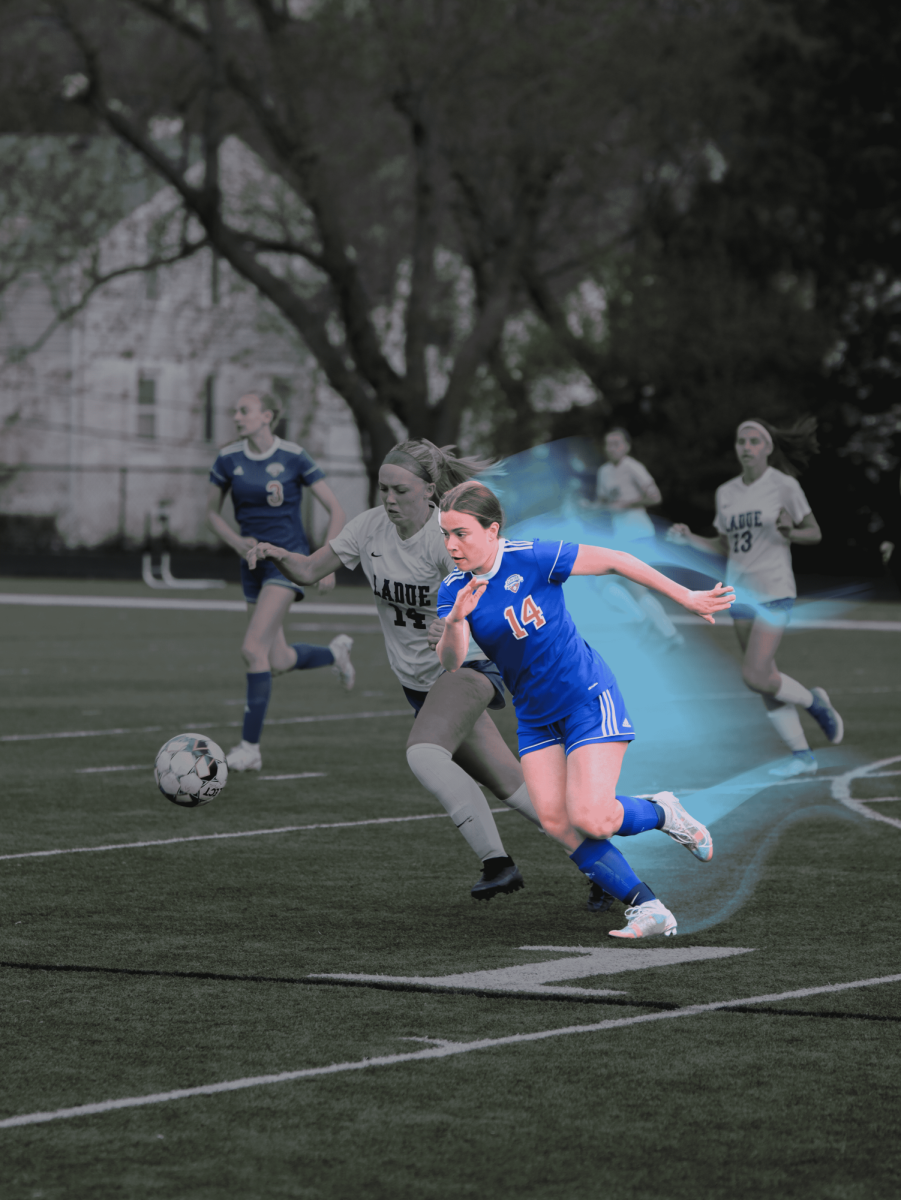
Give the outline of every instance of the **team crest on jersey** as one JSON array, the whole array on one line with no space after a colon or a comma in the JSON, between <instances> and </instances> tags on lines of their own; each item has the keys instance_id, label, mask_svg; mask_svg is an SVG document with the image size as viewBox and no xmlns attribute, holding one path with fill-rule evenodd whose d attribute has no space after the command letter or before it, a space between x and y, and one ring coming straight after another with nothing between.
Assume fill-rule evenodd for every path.
<instances>
[{"instance_id":1,"label":"team crest on jersey","mask_svg":"<svg viewBox=\"0 0 901 1200\"><path fill-rule=\"evenodd\" d=\"M519 587L523 581L523 576L516 574L507 577L504 586L505 590L509 590L514 593L518 592Z\"/></svg>"},{"instance_id":2,"label":"team crest on jersey","mask_svg":"<svg viewBox=\"0 0 901 1200\"><path fill-rule=\"evenodd\" d=\"M274 478L284 472L285 468L283 464L279 462L274 462L267 465L266 470L267 473Z\"/></svg>"}]
</instances>

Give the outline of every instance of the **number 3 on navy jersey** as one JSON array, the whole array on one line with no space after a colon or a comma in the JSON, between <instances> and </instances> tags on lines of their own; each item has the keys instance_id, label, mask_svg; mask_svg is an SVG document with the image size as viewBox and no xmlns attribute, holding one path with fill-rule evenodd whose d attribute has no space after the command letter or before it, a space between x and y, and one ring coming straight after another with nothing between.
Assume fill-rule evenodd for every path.
<instances>
[{"instance_id":1,"label":"number 3 on navy jersey","mask_svg":"<svg viewBox=\"0 0 901 1200\"><path fill-rule=\"evenodd\" d=\"M541 609L529 595L524 598L522 602L519 621L517 619L513 606L508 606L504 611L504 615L516 639L520 640L528 636L528 630L524 627L532 623L536 630L541 628L546 622Z\"/></svg>"},{"instance_id":2,"label":"number 3 on navy jersey","mask_svg":"<svg viewBox=\"0 0 901 1200\"><path fill-rule=\"evenodd\" d=\"M282 483L276 480L272 480L266 485L267 501L268 505L274 507L279 507L283 505L284 501L284 489Z\"/></svg>"},{"instance_id":3,"label":"number 3 on navy jersey","mask_svg":"<svg viewBox=\"0 0 901 1200\"><path fill-rule=\"evenodd\" d=\"M747 552L751 549L752 541L752 531L747 529L741 532L737 532L733 533L733 553Z\"/></svg>"}]
</instances>

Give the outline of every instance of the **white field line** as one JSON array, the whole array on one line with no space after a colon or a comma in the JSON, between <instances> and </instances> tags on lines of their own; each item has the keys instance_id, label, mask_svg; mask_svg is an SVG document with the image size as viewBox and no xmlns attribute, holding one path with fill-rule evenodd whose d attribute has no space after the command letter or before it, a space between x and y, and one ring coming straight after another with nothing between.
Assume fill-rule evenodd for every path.
<instances>
[{"instance_id":1,"label":"white field line","mask_svg":"<svg viewBox=\"0 0 901 1200\"><path fill-rule=\"evenodd\" d=\"M832 794L835 799L853 811L864 817L890 825L901 830L901 820L878 812L871 811L867 806L871 803L881 803L899 799L899 797L883 797L872 799L860 800L853 797L852 788L855 779L879 778L897 774L899 772L880 772L879 769L901 762L901 754L852 769L832 782Z\"/></svg>"},{"instance_id":2,"label":"white field line","mask_svg":"<svg viewBox=\"0 0 901 1200\"><path fill-rule=\"evenodd\" d=\"M138 764L140 765L112 766L95 767L76 769L74 773L79 774L90 774L116 772L143 770L153 770L152 766L147 764Z\"/></svg>"},{"instance_id":3,"label":"white field line","mask_svg":"<svg viewBox=\"0 0 901 1200\"><path fill-rule=\"evenodd\" d=\"M830 619L814 619L806 620L800 616L790 621L788 630L830 630L888 632L901 632L901 621ZM671 615L670 618L674 624L689 625L698 625L703 623L703 618L690 615ZM733 619L723 614L716 614L716 624L733 625Z\"/></svg>"},{"instance_id":4,"label":"white field line","mask_svg":"<svg viewBox=\"0 0 901 1200\"><path fill-rule=\"evenodd\" d=\"M891 983L901 982L901 973L851 982L689 1006L680 1009L609 1020L594 1023L460 1043L438 1038L414 1038L409 1040L436 1043L422 1050L273 1074L249 1077L146 1095L114 1099L55 1110L22 1114L0 1120L0 1128L12 1128L151 1105L201 1096L208 1096L250 1088L394 1065L402 1063L440 1059L478 1051L580 1034L592 1033L704 1014L739 1007L779 1002Z\"/></svg>"},{"instance_id":5,"label":"white field line","mask_svg":"<svg viewBox=\"0 0 901 1200\"><path fill-rule=\"evenodd\" d=\"M247 606L244 600L208 600L175 598L60 595L29 593L0 593L0 605L121 609L142 609L205 612L246 612ZM328 604L303 601L302 612L317 615L378 617L378 609L372 604Z\"/></svg>"},{"instance_id":6,"label":"white field line","mask_svg":"<svg viewBox=\"0 0 901 1200\"><path fill-rule=\"evenodd\" d=\"M375 818L341 822L298 825L245 831L223 832L205 835L193 835L170 838L93 846L59 848L0 855L0 861L58 856L72 854L115 851L208 841L244 838L297 832L373 826L446 818L447 814L443 812L389 818ZM511 812L511 808L505 807L490 810L495 814Z\"/></svg>"},{"instance_id":7,"label":"white field line","mask_svg":"<svg viewBox=\"0 0 901 1200\"><path fill-rule=\"evenodd\" d=\"M260 776L260 779L266 781L278 781L302 779L326 777L326 773L322 772L301 772L303 773L286 774L268 775Z\"/></svg>"},{"instance_id":8,"label":"white field line","mask_svg":"<svg viewBox=\"0 0 901 1200\"><path fill-rule=\"evenodd\" d=\"M117 728L102 730L64 731L53 733L18 734L0 736L0 743L21 742L123 735L139 733L163 732L164 726L146 726L131 728ZM408 707L404 709L356 712L351 713L267 719L266 726L286 725L364 719L387 718L410 715L412 710ZM201 723L191 723L191 729L236 728L241 726L242 721L214 721Z\"/></svg>"}]
</instances>

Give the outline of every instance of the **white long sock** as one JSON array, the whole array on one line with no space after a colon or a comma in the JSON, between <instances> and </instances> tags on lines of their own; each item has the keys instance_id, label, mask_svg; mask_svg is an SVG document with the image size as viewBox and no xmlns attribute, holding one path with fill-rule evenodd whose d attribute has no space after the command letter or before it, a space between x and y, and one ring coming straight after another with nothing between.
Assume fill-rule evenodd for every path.
<instances>
[{"instance_id":1,"label":"white long sock","mask_svg":"<svg viewBox=\"0 0 901 1200\"><path fill-rule=\"evenodd\" d=\"M784 674L780 674L780 687L775 695L775 699L786 704L799 705L808 710L814 702L814 698L811 692L799 682Z\"/></svg>"},{"instance_id":2,"label":"white long sock","mask_svg":"<svg viewBox=\"0 0 901 1200\"><path fill-rule=\"evenodd\" d=\"M523 783L517 791L501 801L507 806L518 811L541 829L541 823L533 806L525 783Z\"/></svg>"},{"instance_id":3,"label":"white long sock","mask_svg":"<svg viewBox=\"0 0 901 1200\"><path fill-rule=\"evenodd\" d=\"M810 748L802 727L797 709L794 704L783 704L779 707L767 710L767 715L781 739L794 752L803 751Z\"/></svg>"},{"instance_id":4,"label":"white long sock","mask_svg":"<svg viewBox=\"0 0 901 1200\"><path fill-rule=\"evenodd\" d=\"M427 790L437 798L477 856L483 861L490 858L506 856L493 816L485 798L475 781L459 766L453 762L451 752L437 744L419 743L407 748L406 755L410 769Z\"/></svg>"},{"instance_id":5,"label":"white long sock","mask_svg":"<svg viewBox=\"0 0 901 1200\"><path fill-rule=\"evenodd\" d=\"M646 593L638 601L639 607L657 631L666 638L671 638L677 636L677 629L656 597Z\"/></svg>"}]
</instances>

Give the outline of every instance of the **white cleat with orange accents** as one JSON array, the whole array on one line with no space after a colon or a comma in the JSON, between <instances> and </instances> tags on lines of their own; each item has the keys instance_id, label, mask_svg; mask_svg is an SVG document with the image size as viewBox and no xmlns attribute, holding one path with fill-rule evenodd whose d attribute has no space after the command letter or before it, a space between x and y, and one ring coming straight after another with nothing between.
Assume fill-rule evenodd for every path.
<instances>
[{"instance_id":1,"label":"white cleat with orange accents","mask_svg":"<svg viewBox=\"0 0 901 1200\"><path fill-rule=\"evenodd\" d=\"M626 908L625 913L627 924L624 929L609 931L609 936L626 939L638 939L657 935L674 936L677 932L677 922L675 916L656 898L642 904Z\"/></svg>"},{"instance_id":2,"label":"white cleat with orange accents","mask_svg":"<svg viewBox=\"0 0 901 1200\"><path fill-rule=\"evenodd\" d=\"M699 861L708 862L713 858L712 838L706 827L692 817L685 809L672 792L662 792L654 795L651 799L663 809L665 814L664 832L679 844L685 846Z\"/></svg>"}]
</instances>

